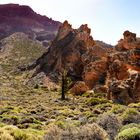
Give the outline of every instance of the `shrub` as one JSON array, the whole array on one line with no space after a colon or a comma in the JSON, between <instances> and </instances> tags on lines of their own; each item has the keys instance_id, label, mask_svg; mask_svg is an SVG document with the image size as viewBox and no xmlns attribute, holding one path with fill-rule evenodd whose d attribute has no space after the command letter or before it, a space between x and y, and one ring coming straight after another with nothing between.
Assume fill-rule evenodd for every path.
<instances>
[{"instance_id":1,"label":"shrub","mask_svg":"<svg viewBox=\"0 0 140 140\"><path fill-rule=\"evenodd\" d=\"M98 124L105 130L106 130L106 131L109 135L111 139L115 139L114 138L117 134L119 130L121 127L121 123L116 116L112 114L107 114L108 113L101 115L101 116L97 121Z\"/></svg>"},{"instance_id":2,"label":"shrub","mask_svg":"<svg viewBox=\"0 0 140 140\"><path fill-rule=\"evenodd\" d=\"M8 126L1 127L0 130L0 140L42 140L43 134L44 133L38 133L40 132L30 129L25 129L27 130L17 128L17 127L10 125L6 125Z\"/></svg>"},{"instance_id":3,"label":"shrub","mask_svg":"<svg viewBox=\"0 0 140 140\"><path fill-rule=\"evenodd\" d=\"M53 126L49 129L45 137L45 140L93 140L91 139L100 140L109 140L107 133L100 127L96 124L95 123L91 124L87 124L83 126L79 127L75 127L71 125L70 124L67 128L63 129L58 128L60 127Z\"/></svg>"},{"instance_id":4,"label":"shrub","mask_svg":"<svg viewBox=\"0 0 140 140\"><path fill-rule=\"evenodd\" d=\"M0 129L0 140L14 140L13 136L12 136L6 131L1 131Z\"/></svg>"},{"instance_id":5,"label":"shrub","mask_svg":"<svg viewBox=\"0 0 140 140\"><path fill-rule=\"evenodd\" d=\"M108 135L105 131L105 130L102 129L98 124L94 123L92 124L87 124L83 126L81 126L79 130L79 134L77 136L78 140L83 140L81 139L86 140L95 140L93 139L98 140L109 140Z\"/></svg>"},{"instance_id":6,"label":"shrub","mask_svg":"<svg viewBox=\"0 0 140 140\"><path fill-rule=\"evenodd\" d=\"M93 106L99 104L108 103L109 101L103 98L92 98L88 100L87 103L89 105Z\"/></svg>"},{"instance_id":7,"label":"shrub","mask_svg":"<svg viewBox=\"0 0 140 140\"><path fill-rule=\"evenodd\" d=\"M132 108L128 108L127 110L126 108L126 112L125 110L121 117L122 121L122 125L123 124L126 125L124 124L135 123L140 123L140 113L136 110L138 109Z\"/></svg>"},{"instance_id":8,"label":"shrub","mask_svg":"<svg viewBox=\"0 0 140 140\"><path fill-rule=\"evenodd\" d=\"M60 140L62 131L58 126L54 125L50 127L47 132L45 136L45 140Z\"/></svg>"},{"instance_id":9,"label":"shrub","mask_svg":"<svg viewBox=\"0 0 140 140\"><path fill-rule=\"evenodd\" d=\"M116 140L139 140L140 138L140 129L137 127L131 127L133 128L129 128L125 129L118 134L115 139Z\"/></svg>"},{"instance_id":10,"label":"shrub","mask_svg":"<svg viewBox=\"0 0 140 140\"><path fill-rule=\"evenodd\" d=\"M121 129L120 131L122 131L129 128L136 127L140 129L140 124L132 123L130 124L124 125Z\"/></svg>"},{"instance_id":11,"label":"shrub","mask_svg":"<svg viewBox=\"0 0 140 140\"><path fill-rule=\"evenodd\" d=\"M117 104L116 104L112 106L111 112L115 114L122 114L122 112L124 112L126 108L125 106Z\"/></svg>"},{"instance_id":12,"label":"shrub","mask_svg":"<svg viewBox=\"0 0 140 140\"><path fill-rule=\"evenodd\" d=\"M127 106L131 107L138 108L140 107L140 102L138 103L132 103Z\"/></svg>"}]
</instances>

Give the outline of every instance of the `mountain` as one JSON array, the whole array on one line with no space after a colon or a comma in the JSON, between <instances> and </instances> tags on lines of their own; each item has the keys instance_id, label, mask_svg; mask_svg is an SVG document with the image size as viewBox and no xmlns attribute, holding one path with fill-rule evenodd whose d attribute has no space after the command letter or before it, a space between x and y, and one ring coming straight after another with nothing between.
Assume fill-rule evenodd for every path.
<instances>
[{"instance_id":1,"label":"mountain","mask_svg":"<svg viewBox=\"0 0 140 140\"><path fill-rule=\"evenodd\" d=\"M61 24L60 22L52 20L52 19L45 16L42 16L33 11L29 6L20 5L16 4L7 4L3 5L0 5L0 39L4 38L16 32L23 32L29 35L31 37L29 38L34 38L40 41L44 41L44 44L46 44L55 37L56 32L57 34L58 29Z\"/></svg>"},{"instance_id":2,"label":"mountain","mask_svg":"<svg viewBox=\"0 0 140 140\"><path fill-rule=\"evenodd\" d=\"M29 6L21 6L16 4L0 5L0 8L0 56L0 140L68 140L89 140L93 139L108 140L139 140L140 136L140 61L140 38L137 37L136 34L126 30L116 46L112 46L101 41L92 39L91 30L87 24L81 25L78 29L73 29L71 25L66 21L62 24L58 22L37 14ZM62 89L65 93L66 98L62 100Z\"/></svg>"},{"instance_id":3,"label":"mountain","mask_svg":"<svg viewBox=\"0 0 140 140\"><path fill-rule=\"evenodd\" d=\"M96 44L98 44L100 46L104 46L106 48L113 48L113 46L104 42L99 40L95 40Z\"/></svg>"}]
</instances>

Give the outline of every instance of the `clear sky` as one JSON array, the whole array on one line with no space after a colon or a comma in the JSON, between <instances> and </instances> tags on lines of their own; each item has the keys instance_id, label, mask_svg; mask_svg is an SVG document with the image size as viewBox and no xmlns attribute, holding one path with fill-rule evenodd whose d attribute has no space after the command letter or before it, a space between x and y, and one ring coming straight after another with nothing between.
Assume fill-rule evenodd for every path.
<instances>
[{"instance_id":1,"label":"clear sky","mask_svg":"<svg viewBox=\"0 0 140 140\"><path fill-rule=\"evenodd\" d=\"M12 3L16 3L31 6L36 12L40 14L45 15L54 19L62 22L67 19L73 26L74 28L78 28L81 24L83 24L87 23L92 30L92 34L94 39L105 41L106 43L117 44L118 39L122 38L122 34L125 30L129 30L133 32L137 33L138 36L140 36L140 0L0 0L0 4Z\"/></svg>"}]
</instances>

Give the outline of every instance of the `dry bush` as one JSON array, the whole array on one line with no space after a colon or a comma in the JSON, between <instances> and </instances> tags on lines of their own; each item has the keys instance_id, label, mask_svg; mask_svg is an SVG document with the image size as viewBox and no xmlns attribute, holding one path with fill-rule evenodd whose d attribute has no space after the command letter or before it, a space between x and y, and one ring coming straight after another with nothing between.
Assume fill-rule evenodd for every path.
<instances>
[{"instance_id":1,"label":"dry bush","mask_svg":"<svg viewBox=\"0 0 140 140\"><path fill-rule=\"evenodd\" d=\"M123 126L124 125L132 123L140 123L140 113L137 109L133 108L129 108L125 110L121 116Z\"/></svg>"},{"instance_id":2,"label":"dry bush","mask_svg":"<svg viewBox=\"0 0 140 140\"><path fill-rule=\"evenodd\" d=\"M54 125L52 126L48 129L44 139L47 140L60 140L62 131L63 130L58 127L59 126Z\"/></svg>"},{"instance_id":3,"label":"dry bush","mask_svg":"<svg viewBox=\"0 0 140 140\"><path fill-rule=\"evenodd\" d=\"M92 124L87 124L83 126L80 127L79 131L78 140L83 140L81 139L86 140L108 140L108 138L109 140L108 135L105 130L102 129L98 124L94 123Z\"/></svg>"},{"instance_id":4,"label":"dry bush","mask_svg":"<svg viewBox=\"0 0 140 140\"><path fill-rule=\"evenodd\" d=\"M106 131L109 135L111 140L112 139L113 140L114 138L118 133L118 132L122 125L121 126L121 121L119 120L118 119L115 115L111 114L106 114L108 113L104 114L98 119L97 123L105 130L106 130Z\"/></svg>"},{"instance_id":5,"label":"dry bush","mask_svg":"<svg viewBox=\"0 0 140 140\"><path fill-rule=\"evenodd\" d=\"M63 130L55 126L52 126L48 131L45 137L45 140L109 140L108 135L105 131L106 130L104 130L96 124L95 123L93 124L87 124L83 126L79 127L70 126L70 125L66 128Z\"/></svg>"}]
</instances>

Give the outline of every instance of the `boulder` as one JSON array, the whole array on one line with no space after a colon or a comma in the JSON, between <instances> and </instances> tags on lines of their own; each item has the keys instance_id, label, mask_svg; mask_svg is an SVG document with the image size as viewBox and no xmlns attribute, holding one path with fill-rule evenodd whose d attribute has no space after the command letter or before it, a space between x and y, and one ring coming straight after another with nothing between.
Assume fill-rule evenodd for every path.
<instances>
[{"instance_id":1,"label":"boulder","mask_svg":"<svg viewBox=\"0 0 140 140\"><path fill-rule=\"evenodd\" d=\"M87 91L88 90L89 90L88 86L84 83L86 82L81 81L77 81L71 89L70 92L75 95L80 95Z\"/></svg>"}]
</instances>

